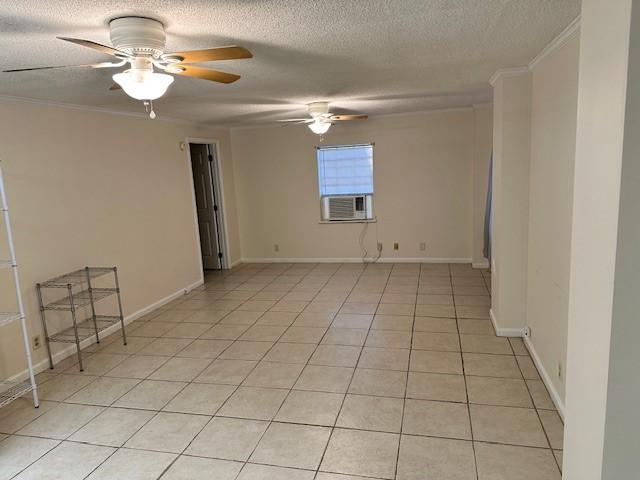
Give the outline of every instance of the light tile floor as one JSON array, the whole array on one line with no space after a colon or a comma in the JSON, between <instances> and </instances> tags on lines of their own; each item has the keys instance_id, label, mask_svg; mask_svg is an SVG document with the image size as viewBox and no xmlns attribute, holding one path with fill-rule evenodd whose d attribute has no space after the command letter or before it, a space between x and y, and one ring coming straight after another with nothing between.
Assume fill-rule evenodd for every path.
<instances>
[{"instance_id":1,"label":"light tile floor","mask_svg":"<svg viewBox=\"0 0 640 480\"><path fill-rule=\"evenodd\" d=\"M214 478L218 480L355 480L359 478L401 480L559 480L563 425L521 340L495 337L488 315L490 277L488 272L472 269L469 265L399 264L248 264L229 272L208 274L205 285L128 326L128 346L116 334L86 349L86 372L79 372L73 356L38 376L43 405L36 411L25 397L0 410L0 479L90 479L177 480Z\"/></svg>"}]
</instances>

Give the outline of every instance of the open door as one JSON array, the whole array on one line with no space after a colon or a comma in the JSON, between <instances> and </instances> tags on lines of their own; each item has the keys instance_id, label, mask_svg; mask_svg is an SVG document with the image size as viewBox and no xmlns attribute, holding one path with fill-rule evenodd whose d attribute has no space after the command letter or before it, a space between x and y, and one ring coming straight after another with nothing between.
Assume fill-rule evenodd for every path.
<instances>
[{"instance_id":1,"label":"open door","mask_svg":"<svg viewBox=\"0 0 640 480\"><path fill-rule=\"evenodd\" d=\"M220 202L217 190L218 181L217 170L217 160L215 156L215 150L212 145L205 144L189 143L194 188L203 265L204 270L224 268L223 256L221 228L222 228Z\"/></svg>"}]
</instances>

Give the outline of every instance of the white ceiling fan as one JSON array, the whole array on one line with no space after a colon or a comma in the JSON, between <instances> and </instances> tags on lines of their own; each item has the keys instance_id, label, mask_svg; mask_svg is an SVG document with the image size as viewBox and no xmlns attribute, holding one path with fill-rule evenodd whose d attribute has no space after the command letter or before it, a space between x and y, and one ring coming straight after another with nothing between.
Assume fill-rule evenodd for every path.
<instances>
[{"instance_id":1,"label":"white ceiling fan","mask_svg":"<svg viewBox=\"0 0 640 480\"><path fill-rule=\"evenodd\" d=\"M309 114L311 118L303 119L293 119L281 120L285 125L292 124L307 124L311 131L316 134L321 135L325 134L334 123L342 121L364 120L368 119L368 115L362 114L346 114L342 115L329 112L329 102L313 102L308 104Z\"/></svg>"},{"instance_id":2,"label":"white ceiling fan","mask_svg":"<svg viewBox=\"0 0 640 480\"><path fill-rule=\"evenodd\" d=\"M132 98L143 101L152 119L156 117L151 102L165 94L175 77L169 74L185 76L223 83L232 83L239 79L238 75L191 65L191 64L212 61L252 58L252 54L246 48L235 46L169 53L165 53L166 38L163 23L150 18L129 16L112 19L109 23L112 47L87 40L65 37L56 38L95 50L115 57L116 61L96 63L97 64L53 66L5 70L5 72L19 72L48 69L69 68L115 68L130 64L128 69L112 76L115 83L109 89L114 90L122 89ZM154 67L164 73L154 72Z\"/></svg>"}]
</instances>

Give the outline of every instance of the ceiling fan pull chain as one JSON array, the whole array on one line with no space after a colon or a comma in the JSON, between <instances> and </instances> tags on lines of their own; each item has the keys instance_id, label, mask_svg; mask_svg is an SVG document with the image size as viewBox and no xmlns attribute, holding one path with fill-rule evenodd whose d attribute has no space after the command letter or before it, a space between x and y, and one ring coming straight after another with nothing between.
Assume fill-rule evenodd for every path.
<instances>
[{"instance_id":1,"label":"ceiling fan pull chain","mask_svg":"<svg viewBox=\"0 0 640 480\"><path fill-rule=\"evenodd\" d=\"M156 119L156 114L153 109L153 105L152 100L144 100L143 103L145 107L145 109L151 119Z\"/></svg>"}]
</instances>

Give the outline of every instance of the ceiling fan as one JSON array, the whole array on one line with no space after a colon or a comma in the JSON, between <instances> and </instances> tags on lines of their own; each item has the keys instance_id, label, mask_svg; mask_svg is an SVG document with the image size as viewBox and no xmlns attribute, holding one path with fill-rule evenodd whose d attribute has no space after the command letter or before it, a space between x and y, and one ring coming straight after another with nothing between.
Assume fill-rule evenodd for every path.
<instances>
[{"instance_id":1,"label":"ceiling fan","mask_svg":"<svg viewBox=\"0 0 640 480\"><path fill-rule=\"evenodd\" d=\"M150 18L129 16L112 19L109 23L112 47L86 40L64 37L56 38L95 50L115 57L115 61L81 65L65 65L5 70L5 72L17 72L63 68L116 68L129 64L130 68L113 76L114 83L109 90L123 89L131 98L143 101L152 119L156 117L152 105L152 101L163 96L175 78L170 74L197 78L222 83L232 83L239 79L238 75L200 67L190 64L212 61L252 58L252 54L245 48L234 46L169 53L164 52L166 39L163 23ZM154 72L154 66L163 73Z\"/></svg>"},{"instance_id":2,"label":"ceiling fan","mask_svg":"<svg viewBox=\"0 0 640 480\"><path fill-rule=\"evenodd\" d=\"M369 115L361 114L348 114L342 115L329 112L329 102L313 102L308 105L309 114L311 118L303 119L293 119L281 120L285 125L292 124L307 124L313 133L320 135L325 134L334 123L341 121L366 120Z\"/></svg>"}]
</instances>

